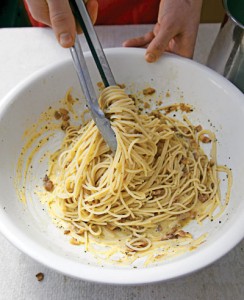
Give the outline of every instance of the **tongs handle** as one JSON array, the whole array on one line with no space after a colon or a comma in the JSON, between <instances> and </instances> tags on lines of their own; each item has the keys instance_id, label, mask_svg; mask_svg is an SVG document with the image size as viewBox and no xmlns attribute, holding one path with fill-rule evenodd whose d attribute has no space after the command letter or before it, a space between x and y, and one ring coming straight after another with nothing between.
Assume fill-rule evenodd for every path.
<instances>
[{"instance_id":1,"label":"tongs handle","mask_svg":"<svg viewBox=\"0 0 244 300\"><path fill-rule=\"evenodd\" d=\"M99 107L95 91L93 87L92 82L87 65L77 36L76 37L74 46L70 48L71 53L80 83L86 99L87 104L91 112L92 117L96 124L104 139L114 154L117 148L117 142L114 131L111 127L110 121L106 118L103 112Z\"/></svg>"},{"instance_id":2,"label":"tongs handle","mask_svg":"<svg viewBox=\"0 0 244 300\"><path fill-rule=\"evenodd\" d=\"M86 62L78 39L78 36L76 36L74 46L70 48L70 51L73 59L77 74L83 90L87 103L88 107L91 111L93 113L96 115L104 116L104 114L100 108L98 104L97 98L92 82Z\"/></svg>"},{"instance_id":3,"label":"tongs handle","mask_svg":"<svg viewBox=\"0 0 244 300\"><path fill-rule=\"evenodd\" d=\"M71 8L72 6L73 13L77 19L82 29L92 54L101 77L103 82L106 87L116 84L115 80L102 47L96 33L93 25L87 11L83 0L70 0Z\"/></svg>"}]
</instances>

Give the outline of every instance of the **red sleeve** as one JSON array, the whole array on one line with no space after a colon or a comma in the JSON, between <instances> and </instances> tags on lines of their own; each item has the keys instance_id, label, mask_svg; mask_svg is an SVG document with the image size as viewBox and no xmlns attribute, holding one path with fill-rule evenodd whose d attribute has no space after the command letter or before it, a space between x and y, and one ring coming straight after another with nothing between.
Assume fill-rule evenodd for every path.
<instances>
[{"instance_id":1,"label":"red sleeve","mask_svg":"<svg viewBox=\"0 0 244 300\"><path fill-rule=\"evenodd\" d=\"M99 5L98 18L96 22L97 25L113 25L136 24L153 24L157 22L158 11L159 9L160 0L139 0L141 1L135 0L98 0Z\"/></svg>"},{"instance_id":2,"label":"red sleeve","mask_svg":"<svg viewBox=\"0 0 244 300\"><path fill-rule=\"evenodd\" d=\"M160 0L106 0L98 0L99 5L98 16L96 23L98 25L114 25L137 24L152 24L157 22L158 11L160 2ZM45 27L46 25L39 22L34 19L31 15L26 1L24 1L25 7L29 17L32 26Z\"/></svg>"}]
</instances>

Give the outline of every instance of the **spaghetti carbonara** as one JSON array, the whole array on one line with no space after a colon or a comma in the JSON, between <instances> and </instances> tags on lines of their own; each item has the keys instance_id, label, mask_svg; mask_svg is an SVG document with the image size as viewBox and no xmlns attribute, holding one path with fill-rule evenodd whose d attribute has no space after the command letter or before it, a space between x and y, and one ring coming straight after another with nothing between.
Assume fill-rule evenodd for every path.
<instances>
[{"instance_id":1,"label":"spaghetti carbonara","mask_svg":"<svg viewBox=\"0 0 244 300\"><path fill-rule=\"evenodd\" d=\"M112 127L116 135L118 145L116 153L112 153L100 134L93 120L79 127L71 126L65 127L66 133L60 149L51 156L49 169L44 181L48 191L42 192L48 196L49 211L53 219L58 220L62 223L66 234L70 235L72 244L84 244L88 250L90 242L94 241L99 244L108 245L112 242L120 244L122 253L145 253L166 241L187 237L191 237L190 233L183 231L183 226L193 219L200 222L207 217L212 218L217 206L220 213L230 199L231 173L227 167L217 165L216 156L216 139L214 133L199 126L194 126L185 115L184 120L180 121L165 114L144 114L138 111L133 99L128 96L121 87L113 86L103 90L99 100L100 105L106 115L110 119ZM221 203L218 172L227 172L229 180L225 203ZM209 159L202 149L201 143L210 143L212 148Z\"/></svg>"}]
</instances>

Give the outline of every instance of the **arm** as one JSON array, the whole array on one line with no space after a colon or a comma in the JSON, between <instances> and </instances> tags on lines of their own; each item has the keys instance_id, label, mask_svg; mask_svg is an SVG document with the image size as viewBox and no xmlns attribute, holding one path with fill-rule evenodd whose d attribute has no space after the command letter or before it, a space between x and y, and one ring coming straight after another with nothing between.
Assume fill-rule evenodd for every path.
<instances>
[{"instance_id":1,"label":"arm","mask_svg":"<svg viewBox=\"0 0 244 300\"><path fill-rule=\"evenodd\" d=\"M161 0L159 8L158 21L154 27L153 31L148 33L143 36L125 41L123 45L126 47L147 47L145 57L148 62L154 62L162 55L165 50L185 57L191 58L193 55L195 43L196 40L202 4L202 0Z\"/></svg>"}]
</instances>

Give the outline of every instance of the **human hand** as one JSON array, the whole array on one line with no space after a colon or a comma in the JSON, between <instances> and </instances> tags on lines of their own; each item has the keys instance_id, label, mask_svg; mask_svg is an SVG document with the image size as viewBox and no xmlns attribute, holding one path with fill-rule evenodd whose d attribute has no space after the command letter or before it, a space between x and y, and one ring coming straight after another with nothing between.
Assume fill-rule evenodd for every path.
<instances>
[{"instance_id":1,"label":"human hand","mask_svg":"<svg viewBox=\"0 0 244 300\"><path fill-rule=\"evenodd\" d=\"M26 0L31 14L34 19L53 28L53 30L60 45L66 48L73 46L76 32L76 24L68 0ZM88 0L86 4L87 9L92 21L94 23L97 17L98 5L97 0Z\"/></svg>"},{"instance_id":2,"label":"human hand","mask_svg":"<svg viewBox=\"0 0 244 300\"><path fill-rule=\"evenodd\" d=\"M193 55L200 17L202 4L202 0L161 0L159 8L158 21L154 27L152 32L150 32L141 37L131 39L124 42L122 46L129 47L147 47L145 58L148 62L155 62L163 53L165 51L171 52L186 57L191 58Z\"/></svg>"}]
</instances>

